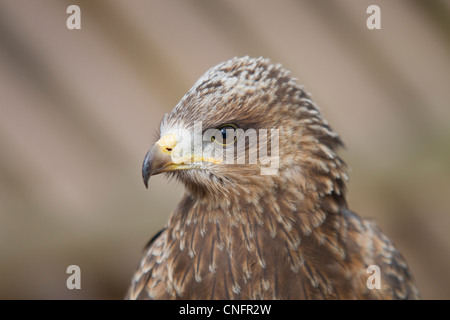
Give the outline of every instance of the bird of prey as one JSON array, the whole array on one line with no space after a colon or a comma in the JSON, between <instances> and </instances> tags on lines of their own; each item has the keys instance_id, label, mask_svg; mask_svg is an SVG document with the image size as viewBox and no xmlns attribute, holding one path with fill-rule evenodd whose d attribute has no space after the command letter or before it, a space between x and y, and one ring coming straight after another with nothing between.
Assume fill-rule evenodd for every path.
<instances>
[{"instance_id":1,"label":"bird of prey","mask_svg":"<svg viewBox=\"0 0 450 320\"><path fill-rule=\"evenodd\" d=\"M394 245L372 220L363 219L349 209L346 200L346 165L336 152L344 143L321 115L320 109L304 89L288 71L266 59L244 57L231 59L212 68L201 77L174 108L161 122L159 139L146 155L143 165L143 178L146 186L151 175L166 173L175 177L185 185L186 192L164 228L149 241L127 294L128 299L417 299L419 293L406 262ZM216 152L236 145L245 146L229 154ZM272 152L276 156L272 164L269 160ZM271 165L275 170L263 172Z\"/></svg>"}]
</instances>

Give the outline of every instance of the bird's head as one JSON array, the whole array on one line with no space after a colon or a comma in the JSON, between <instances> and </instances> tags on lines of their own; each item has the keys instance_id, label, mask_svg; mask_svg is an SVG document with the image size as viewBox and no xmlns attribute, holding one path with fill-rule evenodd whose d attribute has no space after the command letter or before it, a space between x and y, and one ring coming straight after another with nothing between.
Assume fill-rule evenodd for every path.
<instances>
[{"instance_id":1,"label":"bird's head","mask_svg":"<svg viewBox=\"0 0 450 320\"><path fill-rule=\"evenodd\" d=\"M170 113L165 115L160 125L160 137L147 154L143 164L143 176L146 186L151 175L168 172L184 182L189 193L195 197L220 198L238 197L250 202L270 191L283 189L286 185L293 184L300 188L314 188L325 194L339 187L334 181L341 180L345 174L345 166L334 151L342 144L338 136L321 116L319 109L289 72L265 59L244 57L230 60L220 64L206 72L193 86Z\"/></svg>"}]
</instances>

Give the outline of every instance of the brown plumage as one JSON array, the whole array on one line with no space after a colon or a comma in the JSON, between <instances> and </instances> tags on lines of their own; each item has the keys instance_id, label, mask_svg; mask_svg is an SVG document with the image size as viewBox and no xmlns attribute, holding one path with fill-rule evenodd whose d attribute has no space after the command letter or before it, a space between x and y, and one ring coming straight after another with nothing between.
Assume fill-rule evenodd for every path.
<instances>
[{"instance_id":1,"label":"brown plumage","mask_svg":"<svg viewBox=\"0 0 450 320\"><path fill-rule=\"evenodd\" d=\"M127 295L131 299L409 299L419 298L419 294L405 261L389 239L379 230L375 223L361 218L348 209L345 196L346 166L336 152L343 145L338 135L321 116L319 107L287 71L266 59L234 58L209 70L182 99L169 115L165 116L161 124L161 137L145 158L143 170L145 184L151 175L167 171L185 184L186 193L165 227L149 242ZM246 164L222 164L217 158L201 156L185 140L194 136L195 121L201 121L203 129L230 127L246 130L279 129L279 167L276 174L261 174L262 164L249 162L250 155L258 153L258 145L246 145ZM371 265L379 266L381 273L381 289L369 289L366 284L369 276L366 269ZM216 141L206 139L201 143L205 155ZM176 157L188 149L188 157ZM237 134L237 140L246 138Z\"/></svg>"}]
</instances>

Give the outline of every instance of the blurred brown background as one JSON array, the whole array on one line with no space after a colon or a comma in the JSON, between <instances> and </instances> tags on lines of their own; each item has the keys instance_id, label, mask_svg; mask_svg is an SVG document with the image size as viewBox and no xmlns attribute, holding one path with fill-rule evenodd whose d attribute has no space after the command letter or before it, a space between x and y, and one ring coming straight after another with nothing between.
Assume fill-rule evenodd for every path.
<instances>
[{"instance_id":1,"label":"blurred brown background","mask_svg":"<svg viewBox=\"0 0 450 320\"><path fill-rule=\"evenodd\" d=\"M145 244L164 223L183 193L183 187L158 176L151 179L149 189L145 190L141 177L141 162L151 144L163 113L170 111L192 84L210 67L235 56L263 56L283 65L292 72L313 96L327 119L341 135L347 146L342 155L352 169L349 190L350 207L364 217L373 217L398 246L410 264L424 298L450 299L450 1L349 1L284 1L238 0L103 1L1 0L0 8L0 299L122 299ZM82 290L66 289L66 267L72 264L80 265ZM371 3L381 6L381 30L368 30L366 9ZM66 9L71 3L81 7L81 30L68 30Z\"/></svg>"}]
</instances>

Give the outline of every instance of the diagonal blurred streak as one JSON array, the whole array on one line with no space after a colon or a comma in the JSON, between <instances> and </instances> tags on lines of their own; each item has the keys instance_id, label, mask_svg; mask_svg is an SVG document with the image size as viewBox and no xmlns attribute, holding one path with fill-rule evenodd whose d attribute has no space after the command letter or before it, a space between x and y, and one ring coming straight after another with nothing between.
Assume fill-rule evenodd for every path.
<instances>
[{"instance_id":1,"label":"diagonal blurred streak","mask_svg":"<svg viewBox=\"0 0 450 320\"><path fill-rule=\"evenodd\" d=\"M45 211L40 204L38 200L33 197L34 193L32 189L33 185L29 183L29 180L33 178L33 174L31 174L20 166L16 165L15 159L11 159L11 154L15 155L16 151L12 145L0 130L0 150L7 150L9 158L3 157L5 156L0 157L0 187L6 187L2 191L2 197L6 197L10 202L13 195L16 199L20 199L20 206L28 209L26 210L14 210L14 214L18 213L27 215L27 217L38 214ZM5 210L4 203L2 203L1 209ZM23 174L23 171L26 171L29 173Z\"/></svg>"},{"instance_id":2,"label":"diagonal blurred streak","mask_svg":"<svg viewBox=\"0 0 450 320\"><path fill-rule=\"evenodd\" d=\"M377 84L382 90L390 95L398 108L402 109L404 118L408 120L403 123L409 126L409 131L419 137L425 137L429 130L433 129L433 125L425 122L432 120L427 115L427 102L415 89L408 79L402 75L396 67L389 59L384 52L364 36L363 29L358 24L341 6L338 2L322 0L300 2L303 4L307 4L318 13L318 15L323 17L324 23L328 24L330 32L336 34L339 39L345 41L345 45L349 51L353 51L355 57L364 61L362 64L366 67L369 74L373 77Z\"/></svg>"},{"instance_id":3,"label":"diagonal blurred streak","mask_svg":"<svg viewBox=\"0 0 450 320\"><path fill-rule=\"evenodd\" d=\"M149 37L148 33L134 26L127 16L121 13L117 6L113 2L91 1L79 1L79 5L83 7L83 14L90 16L90 19L96 22L96 25L109 40L111 44L115 45L117 52L121 53L125 60L139 77L152 88L154 88L154 93L170 105L174 103L174 100L178 99L179 93L184 93L189 84L187 80L180 79L182 74L176 70L174 65L167 59L163 51L155 45Z\"/></svg>"},{"instance_id":4,"label":"diagonal blurred streak","mask_svg":"<svg viewBox=\"0 0 450 320\"><path fill-rule=\"evenodd\" d=\"M411 2L419 9L423 12L422 16L427 17L429 24L433 26L437 31L441 33L443 41L445 41L447 49L450 51L450 11L448 1L446 6L443 0L431 0L425 1L419 0L415 0Z\"/></svg>"},{"instance_id":5,"label":"diagonal blurred streak","mask_svg":"<svg viewBox=\"0 0 450 320\"><path fill-rule=\"evenodd\" d=\"M102 135L102 131L98 130L99 124L95 122L93 118L82 112L79 106L85 104L81 97L74 92L71 87L66 84L50 72L50 68L45 63L39 56L39 53L26 43L25 37L17 33L12 17L6 14L5 8L0 3L0 50L4 52L6 59L15 66L18 71L26 76L27 81L44 93L51 103L46 104L46 108L51 108L51 111L59 115L63 119L66 126L69 126L82 137L84 141L90 141L86 145L91 155L96 156L100 159L107 157L110 159L109 165L113 166L125 163L125 159L108 137Z\"/></svg>"},{"instance_id":6,"label":"diagonal blurred streak","mask_svg":"<svg viewBox=\"0 0 450 320\"><path fill-rule=\"evenodd\" d=\"M209 24L219 32L224 38L228 38L228 43L234 47L234 51L240 55L261 56L270 57L272 61L279 61L279 56L276 50L272 50L268 43L268 41L260 38L259 33L254 31L254 26L246 21L244 16L241 14L226 1L220 1L199 0L191 2L200 13L209 20ZM243 50L248 50L244 52Z\"/></svg>"}]
</instances>

